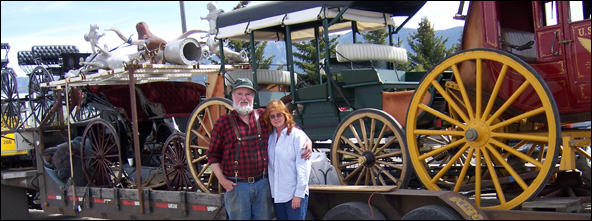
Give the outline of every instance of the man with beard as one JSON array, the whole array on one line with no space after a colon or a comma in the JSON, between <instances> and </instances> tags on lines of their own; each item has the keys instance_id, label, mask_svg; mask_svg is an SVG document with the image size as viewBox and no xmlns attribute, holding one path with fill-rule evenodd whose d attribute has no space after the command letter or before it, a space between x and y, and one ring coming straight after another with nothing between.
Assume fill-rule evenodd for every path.
<instances>
[{"instance_id":1,"label":"man with beard","mask_svg":"<svg viewBox=\"0 0 592 221\"><path fill-rule=\"evenodd\" d=\"M221 116L215 123L211 135L211 141L207 155L212 171L226 191L224 199L229 220L270 220L272 216L272 204L270 187L267 175L268 161L267 145L269 136L271 132L262 118L265 108L253 109L253 100L256 92L251 81L245 78L237 78L230 93L232 97L234 111ZM308 137L305 145L306 151L300 156L308 160L312 152L312 143Z\"/></svg>"}]
</instances>

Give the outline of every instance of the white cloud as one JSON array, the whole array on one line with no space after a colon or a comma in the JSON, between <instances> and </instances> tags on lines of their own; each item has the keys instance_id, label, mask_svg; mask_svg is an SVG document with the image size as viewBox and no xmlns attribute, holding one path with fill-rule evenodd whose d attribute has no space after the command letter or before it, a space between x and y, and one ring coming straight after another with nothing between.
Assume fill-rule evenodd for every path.
<instances>
[{"instance_id":1,"label":"white cloud","mask_svg":"<svg viewBox=\"0 0 592 221\"><path fill-rule=\"evenodd\" d=\"M420 21L422 17L426 16L430 22L434 27L435 30L443 30L448 29L453 27L464 26L464 20L454 20L453 17L458 11L460 3L459 1L428 1L418 12L404 27L411 28L417 28ZM468 4L465 4L465 12L468 7Z\"/></svg>"}]
</instances>

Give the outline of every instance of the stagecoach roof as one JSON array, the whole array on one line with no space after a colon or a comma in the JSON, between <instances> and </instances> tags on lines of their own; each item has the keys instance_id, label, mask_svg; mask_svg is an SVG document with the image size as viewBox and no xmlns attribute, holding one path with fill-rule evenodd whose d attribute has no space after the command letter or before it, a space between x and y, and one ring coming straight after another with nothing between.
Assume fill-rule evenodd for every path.
<instances>
[{"instance_id":1,"label":"stagecoach roof","mask_svg":"<svg viewBox=\"0 0 592 221\"><path fill-rule=\"evenodd\" d=\"M329 28L330 33L347 30L351 30L351 21L356 21L358 31L369 31L387 27L387 25L398 26L397 31L422 8L426 1L277 1L247 7L220 14L217 19L217 38L222 39L226 38L238 40L250 40L250 33L254 32L254 39L258 41L284 41L285 25L290 25L291 37L293 41L309 40L314 38L314 27L319 25L322 32L322 18L326 18L330 21L346 8L341 19ZM408 17L402 24L395 24L393 17Z\"/></svg>"}]
</instances>

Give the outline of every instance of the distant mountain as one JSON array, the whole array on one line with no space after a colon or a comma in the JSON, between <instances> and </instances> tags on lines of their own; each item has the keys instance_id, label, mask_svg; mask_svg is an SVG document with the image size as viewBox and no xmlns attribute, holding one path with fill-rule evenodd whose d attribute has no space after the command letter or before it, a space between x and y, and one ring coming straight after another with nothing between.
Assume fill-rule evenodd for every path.
<instances>
[{"instance_id":1,"label":"distant mountain","mask_svg":"<svg viewBox=\"0 0 592 221\"><path fill-rule=\"evenodd\" d=\"M29 78L27 77L17 77L17 86L19 94L28 93L28 84Z\"/></svg>"}]
</instances>

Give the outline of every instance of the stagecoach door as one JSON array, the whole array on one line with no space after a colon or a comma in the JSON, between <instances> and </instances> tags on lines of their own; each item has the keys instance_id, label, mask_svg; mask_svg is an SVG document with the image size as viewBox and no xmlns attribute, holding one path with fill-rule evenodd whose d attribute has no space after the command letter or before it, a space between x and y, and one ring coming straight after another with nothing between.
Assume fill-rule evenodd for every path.
<instances>
[{"instance_id":1,"label":"stagecoach door","mask_svg":"<svg viewBox=\"0 0 592 221\"><path fill-rule=\"evenodd\" d=\"M564 31L560 25L562 18L558 16L559 7L562 7L561 2L555 1L535 1L533 6L535 11L535 29L537 56L539 62L557 62L562 63L565 57L565 43L562 42L565 40ZM556 71L566 74L565 63L561 69ZM560 74L559 72L554 74Z\"/></svg>"},{"instance_id":2,"label":"stagecoach door","mask_svg":"<svg viewBox=\"0 0 592 221\"><path fill-rule=\"evenodd\" d=\"M566 58L567 65L570 81L572 91L578 104L586 103L590 104L591 94L590 90L591 78L591 66L591 45L590 41L591 37L591 1L561 1L562 7L561 15L564 29L565 36L564 40L568 56Z\"/></svg>"},{"instance_id":3,"label":"stagecoach door","mask_svg":"<svg viewBox=\"0 0 592 221\"><path fill-rule=\"evenodd\" d=\"M535 23L535 38L538 59L536 64L532 64L535 68L545 70L545 80L555 95L564 95L559 97L558 106L562 107L571 106L579 106L584 102L590 103L590 3L581 1L534 1L533 4ZM569 94L576 96L562 97ZM568 89L572 91L567 92L563 91Z\"/></svg>"}]
</instances>

